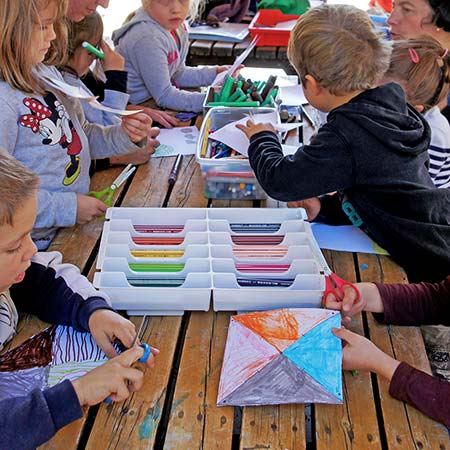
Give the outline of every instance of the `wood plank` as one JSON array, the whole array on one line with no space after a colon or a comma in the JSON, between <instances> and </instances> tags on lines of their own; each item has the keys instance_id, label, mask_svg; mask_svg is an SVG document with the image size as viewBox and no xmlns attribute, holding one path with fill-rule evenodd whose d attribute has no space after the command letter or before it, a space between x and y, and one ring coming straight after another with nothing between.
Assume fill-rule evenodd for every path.
<instances>
[{"instance_id":1,"label":"wood plank","mask_svg":"<svg viewBox=\"0 0 450 450\"><path fill-rule=\"evenodd\" d=\"M389 384L383 379L377 377L380 394L384 428L389 449L402 449L406 448L423 449L450 449L450 441L447 430L441 425L425 416L413 408L389 396ZM419 328L413 327L385 326L377 323L371 314L367 315L370 338L380 349L392 356L405 361L420 369L430 373L429 363L427 359L422 337ZM364 267L361 276L362 281L406 282L404 271L389 258L372 255L358 255L359 268Z\"/></svg>"},{"instance_id":2,"label":"wood plank","mask_svg":"<svg viewBox=\"0 0 450 450\"><path fill-rule=\"evenodd\" d=\"M200 40L194 40L190 45L189 49L189 53L191 57L196 56L208 56L212 55L212 49L215 42L214 41Z\"/></svg>"},{"instance_id":3,"label":"wood plank","mask_svg":"<svg viewBox=\"0 0 450 450\"><path fill-rule=\"evenodd\" d=\"M216 41L212 49L212 55L216 56L217 57L225 57L230 58L233 56L234 46L237 44L230 42L226 42Z\"/></svg>"},{"instance_id":4,"label":"wood plank","mask_svg":"<svg viewBox=\"0 0 450 450\"><path fill-rule=\"evenodd\" d=\"M243 409L240 450L266 449L306 449L305 420L305 410L304 405L276 405L272 406L246 407Z\"/></svg>"},{"instance_id":5,"label":"wood plank","mask_svg":"<svg viewBox=\"0 0 450 450\"><path fill-rule=\"evenodd\" d=\"M90 434L86 449L100 449L123 448L136 449L153 448L157 430L162 416L169 378L172 368L177 340L181 324L181 317L150 317L142 340L159 349L160 353L157 358L155 368L149 369L141 364L137 366L144 372L144 385L140 391L131 395L129 399L122 403L106 405L102 403L100 407ZM142 318L133 317L132 320L138 328Z\"/></svg>"},{"instance_id":6,"label":"wood plank","mask_svg":"<svg viewBox=\"0 0 450 450\"><path fill-rule=\"evenodd\" d=\"M377 416L370 374L362 372L352 377L350 372L344 371L343 386L344 401L343 405L314 405L315 432L316 450L335 449L381 449L381 441L378 426ZM354 262L352 253L324 251L327 262L331 269L339 276L349 281L356 282L356 276ZM361 316L353 319L350 329L355 332L363 335L363 328Z\"/></svg>"},{"instance_id":7,"label":"wood plank","mask_svg":"<svg viewBox=\"0 0 450 450\"><path fill-rule=\"evenodd\" d=\"M217 407L216 404L221 370L225 346L231 314L228 312L220 312L215 314L213 325L213 331L211 341L211 350L207 375L206 398L206 408L205 424L203 440L203 448L206 450L222 450L227 448L231 448L231 444L233 429L234 411L234 407Z\"/></svg>"},{"instance_id":8,"label":"wood plank","mask_svg":"<svg viewBox=\"0 0 450 450\"><path fill-rule=\"evenodd\" d=\"M212 413L208 423L211 428L207 431L208 436L218 425L222 440L218 441L219 448L226 449L231 449L233 414L233 408L216 408L214 399L214 393L211 387L207 393L207 385L212 372L220 372L220 359L217 359L217 346L215 361L210 357L214 338L213 333L215 318L215 313L211 310L207 312L192 312L186 334L170 416L164 448L168 450L176 450L200 448L204 448L203 444L206 416ZM224 346L225 336L222 324L221 336L218 336ZM212 437L217 439L217 435ZM214 403L210 403L212 399Z\"/></svg>"},{"instance_id":9,"label":"wood plank","mask_svg":"<svg viewBox=\"0 0 450 450\"><path fill-rule=\"evenodd\" d=\"M255 58L258 60L263 59L272 60L276 60L277 58L277 47L271 46L263 46L259 47L255 47Z\"/></svg>"}]
</instances>

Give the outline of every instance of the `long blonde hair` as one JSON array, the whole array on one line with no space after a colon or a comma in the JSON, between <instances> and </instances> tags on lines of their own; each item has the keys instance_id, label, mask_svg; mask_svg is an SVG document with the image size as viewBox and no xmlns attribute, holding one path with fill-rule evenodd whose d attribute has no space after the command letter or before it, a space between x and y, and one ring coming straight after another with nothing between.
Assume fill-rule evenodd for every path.
<instances>
[{"instance_id":1,"label":"long blonde hair","mask_svg":"<svg viewBox=\"0 0 450 450\"><path fill-rule=\"evenodd\" d=\"M28 93L39 92L43 91L33 75L32 70L33 66L32 59L33 35L34 26L40 22L38 9L43 9L53 2L57 5L57 15L54 25L54 29L56 36L49 51L46 56L46 64L55 65L63 60L65 56L67 39L66 18L66 13L68 5L68 0L0 0L0 29L2 33L0 48L0 79L7 82L10 86Z\"/></svg>"}]
</instances>

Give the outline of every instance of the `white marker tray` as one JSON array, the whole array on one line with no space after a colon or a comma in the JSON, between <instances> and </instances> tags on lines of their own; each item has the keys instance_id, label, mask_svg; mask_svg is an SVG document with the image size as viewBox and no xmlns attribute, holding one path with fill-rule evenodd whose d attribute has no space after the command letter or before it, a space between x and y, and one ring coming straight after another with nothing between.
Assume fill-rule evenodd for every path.
<instances>
[{"instance_id":1,"label":"white marker tray","mask_svg":"<svg viewBox=\"0 0 450 450\"><path fill-rule=\"evenodd\" d=\"M209 310L212 293L214 310L236 311L273 309L283 307L320 307L325 284L324 273L326 262L314 238L303 209L203 208L108 208L106 215L97 264L98 271L94 276L94 286L104 291L110 296L113 306L118 309L125 309L131 314L178 315L187 310ZM232 241L238 236L242 238L248 235L256 236L284 236L279 244L269 246L274 250L284 248L281 257L269 257L263 253L247 256L236 254L236 248L252 248L251 244L242 246ZM270 278L294 280L289 287L242 286L237 283L237 278ZM169 272L144 272L131 270L130 264L184 264L180 271ZM184 279L181 285L168 287L133 286L128 282L136 278L151 283L153 279ZM144 245L135 243L132 239L143 238L179 238L183 241L174 245ZM180 225L180 230L169 232L139 232L134 228L138 225L156 226L167 225ZM177 251L176 257L133 256L131 252L136 250L163 252ZM268 271L239 271L235 264L269 265ZM251 227L257 224L280 224L271 232L259 232ZM281 272L270 269L274 265L290 265L289 269ZM237 224L246 224L235 233ZM250 229L245 228L250 223Z\"/></svg>"}]
</instances>

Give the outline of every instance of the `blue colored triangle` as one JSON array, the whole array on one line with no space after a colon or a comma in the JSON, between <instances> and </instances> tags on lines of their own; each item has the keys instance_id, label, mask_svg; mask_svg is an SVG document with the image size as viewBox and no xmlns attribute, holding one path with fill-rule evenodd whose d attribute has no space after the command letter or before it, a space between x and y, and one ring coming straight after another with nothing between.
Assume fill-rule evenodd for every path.
<instances>
[{"instance_id":1,"label":"blue colored triangle","mask_svg":"<svg viewBox=\"0 0 450 450\"><path fill-rule=\"evenodd\" d=\"M340 318L340 314L336 314L318 324L285 350L283 354L309 375L333 395L342 400L342 348L341 341L331 333L331 328L339 328L341 325Z\"/></svg>"}]
</instances>

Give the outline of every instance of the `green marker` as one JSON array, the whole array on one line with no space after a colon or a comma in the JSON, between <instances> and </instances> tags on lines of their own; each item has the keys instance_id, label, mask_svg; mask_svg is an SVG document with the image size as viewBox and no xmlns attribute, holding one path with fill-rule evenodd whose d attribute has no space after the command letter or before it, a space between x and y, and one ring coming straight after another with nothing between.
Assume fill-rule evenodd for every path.
<instances>
[{"instance_id":1,"label":"green marker","mask_svg":"<svg viewBox=\"0 0 450 450\"><path fill-rule=\"evenodd\" d=\"M87 41L83 41L81 45L85 48L91 53L100 59L104 59L104 54L103 52L99 50L88 42Z\"/></svg>"}]
</instances>

